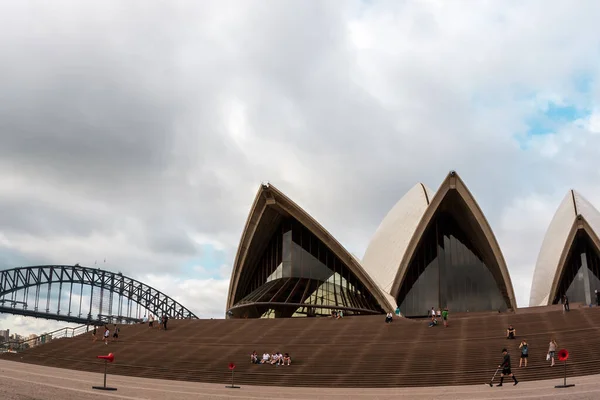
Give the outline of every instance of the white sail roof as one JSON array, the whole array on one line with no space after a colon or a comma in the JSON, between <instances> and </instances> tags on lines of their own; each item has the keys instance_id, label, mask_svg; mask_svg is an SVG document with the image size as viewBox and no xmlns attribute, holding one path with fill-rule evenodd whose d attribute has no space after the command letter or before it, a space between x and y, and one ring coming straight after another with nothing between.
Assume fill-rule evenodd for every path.
<instances>
[{"instance_id":1,"label":"white sail roof","mask_svg":"<svg viewBox=\"0 0 600 400\"><path fill-rule=\"evenodd\" d=\"M371 240L364 255L362 263L363 268L385 293L389 293L408 245L428 206L430 200L433 196L433 192L423 184L418 183L407 192L394 206L388 213L379 226Z\"/></svg>"},{"instance_id":2,"label":"white sail roof","mask_svg":"<svg viewBox=\"0 0 600 400\"><path fill-rule=\"evenodd\" d=\"M557 210L546 232L535 267L531 289L529 306L549 305L552 301L553 296L551 292L553 283L556 277L562 273L563 265L559 265L563 252L567 251L571 243L568 243L570 234L579 215L585 220L595 235L600 234L600 212L578 192L570 190L566 195Z\"/></svg>"}]
</instances>

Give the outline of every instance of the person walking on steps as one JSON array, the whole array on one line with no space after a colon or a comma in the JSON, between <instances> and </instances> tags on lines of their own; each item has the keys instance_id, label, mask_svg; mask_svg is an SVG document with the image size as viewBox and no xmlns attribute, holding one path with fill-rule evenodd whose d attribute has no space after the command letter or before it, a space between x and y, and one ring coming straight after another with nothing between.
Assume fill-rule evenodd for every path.
<instances>
[{"instance_id":1,"label":"person walking on steps","mask_svg":"<svg viewBox=\"0 0 600 400\"><path fill-rule=\"evenodd\" d=\"M503 356L503 360L501 365L498 366L498 369L502 368L501 376L500 379L500 383L496 386L499 387L503 386L503 381L505 376L513 377L512 378L514 382L514 386L518 384L518 381L511 371L511 367L510 356L507 349L505 347L502 351Z\"/></svg>"}]
</instances>

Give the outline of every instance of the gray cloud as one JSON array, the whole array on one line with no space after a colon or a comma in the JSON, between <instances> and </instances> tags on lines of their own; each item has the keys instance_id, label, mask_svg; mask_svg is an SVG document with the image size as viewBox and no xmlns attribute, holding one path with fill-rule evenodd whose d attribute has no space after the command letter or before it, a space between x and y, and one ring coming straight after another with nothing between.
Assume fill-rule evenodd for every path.
<instances>
[{"instance_id":1,"label":"gray cloud","mask_svg":"<svg viewBox=\"0 0 600 400\"><path fill-rule=\"evenodd\" d=\"M451 168L457 170L476 197L497 234L509 264L521 306L526 304L528 285L543 232L565 191L574 185L600 207L600 194L594 189L600 172L592 167L600 155L600 139L588 122L558 124L555 134L527 139L530 116L540 113L542 98L556 98L596 112L598 101L598 3L582 1L577 8L538 1L477 4L467 10L447 3L391 2L173 2L31 3L15 2L0 5L0 44L5 62L0 64L0 239L4 252L2 266L26 261L88 264L107 258L107 267L140 278L153 280L203 308L205 315L218 315L225 299L214 294L214 288L226 290L227 280L178 282L185 266L202 259L203 242L220 246L232 264L238 239L260 181L269 180L297 201L353 252L361 256L382 217L405 192L419 180L435 190ZM588 91L577 90L576 77L584 75L592 82Z\"/></svg>"}]
</instances>

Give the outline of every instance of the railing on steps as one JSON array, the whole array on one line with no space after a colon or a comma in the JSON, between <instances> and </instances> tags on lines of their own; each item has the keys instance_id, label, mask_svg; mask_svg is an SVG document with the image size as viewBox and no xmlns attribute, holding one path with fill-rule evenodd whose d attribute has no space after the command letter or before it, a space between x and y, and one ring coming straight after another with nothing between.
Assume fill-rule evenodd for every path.
<instances>
[{"instance_id":1,"label":"railing on steps","mask_svg":"<svg viewBox=\"0 0 600 400\"><path fill-rule=\"evenodd\" d=\"M90 325L81 325L76 327L67 327L63 328L37 336L33 338L21 340L16 340L0 343L0 352L18 352L49 343L55 340L65 338L71 338L88 332L90 328Z\"/></svg>"}]
</instances>

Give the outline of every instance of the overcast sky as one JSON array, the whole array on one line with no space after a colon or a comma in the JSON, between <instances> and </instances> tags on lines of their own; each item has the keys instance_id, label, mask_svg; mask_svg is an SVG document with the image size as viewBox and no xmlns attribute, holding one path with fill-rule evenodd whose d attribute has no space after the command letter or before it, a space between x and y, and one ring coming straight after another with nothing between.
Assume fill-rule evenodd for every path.
<instances>
[{"instance_id":1,"label":"overcast sky","mask_svg":"<svg viewBox=\"0 0 600 400\"><path fill-rule=\"evenodd\" d=\"M478 201L499 240L511 274L519 305L527 306L534 265L546 227L567 190L574 187L600 208L600 27L599 1L333 1L39 1L7 0L0 3L0 268L49 263L93 265L96 260L109 270L123 272L170 294L202 317L222 317L235 250L251 204L261 181L270 181L314 216L350 251L361 257L381 219L409 188L420 181L435 190L451 169L457 170ZM65 324L0 315L0 325L25 334Z\"/></svg>"}]
</instances>

